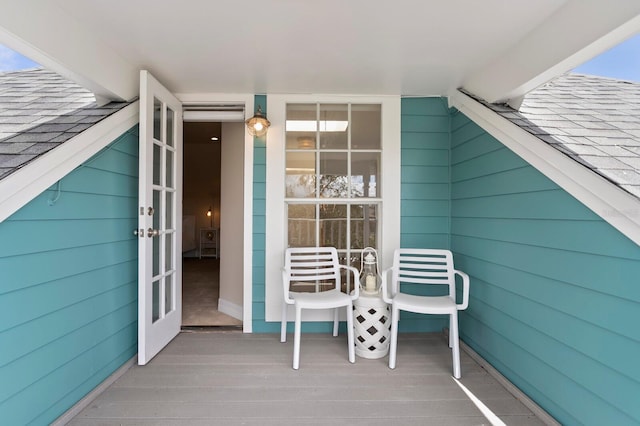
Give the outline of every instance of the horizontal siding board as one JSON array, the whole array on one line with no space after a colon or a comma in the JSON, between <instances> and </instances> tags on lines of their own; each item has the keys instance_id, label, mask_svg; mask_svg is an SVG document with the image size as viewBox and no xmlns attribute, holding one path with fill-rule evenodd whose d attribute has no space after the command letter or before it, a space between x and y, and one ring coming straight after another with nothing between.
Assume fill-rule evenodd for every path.
<instances>
[{"instance_id":1,"label":"horizontal siding board","mask_svg":"<svg viewBox=\"0 0 640 426\"><path fill-rule=\"evenodd\" d=\"M449 112L446 98L428 97L419 97L413 98L408 97L402 98L401 105L401 114L406 115L416 115L439 116L448 116Z\"/></svg>"},{"instance_id":2,"label":"horizontal siding board","mask_svg":"<svg viewBox=\"0 0 640 426\"><path fill-rule=\"evenodd\" d=\"M411 115L403 115L401 117L401 130L408 132L448 132L449 128L449 120L448 116L433 116Z\"/></svg>"},{"instance_id":3,"label":"horizontal siding board","mask_svg":"<svg viewBox=\"0 0 640 426\"><path fill-rule=\"evenodd\" d=\"M111 173L120 174L137 177L138 173L138 156L125 153L112 149L107 148L90 159L81 167L91 168Z\"/></svg>"},{"instance_id":4,"label":"horizontal siding board","mask_svg":"<svg viewBox=\"0 0 640 426\"><path fill-rule=\"evenodd\" d=\"M106 173L100 170L88 167L77 169L77 173L72 173L61 180L61 187L63 191L86 193L94 194L98 193L106 195L119 196L129 196L137 193L138 187L138 179L136 175L130 174L129 175L114 173Z\"/></svg>"},{"instance_id":5,"label":"horizontal siding board","mask_svg":"<svg viewBox=\"0 0 640 426\"><path fill-rule=\"evenodd\" d=\"M449 217L438 217L430 216L428 217L403 217L401 223L401 233L411 233L415 232L424 234L427 233L446 234L448 231Z\"/></svg>"},{"instance_id":6,"label":"horizontal siding board","mask_svg":"<svg viewBox=\"0 0 640 426\"><path fill-rule=\"evenodd\" d=\"M452 166L454 166L465 161L471 160L475 158L504 148L503 146L495 142L495 140L489 135L485 133L480 133L480 134L462 144L457 145L456 147L451 149Z\"/></svg>"},{"instance_id":7,"label":"horizontal siding board","mask_svg":"<svg viewBox=\"0 0 640 426\"><path fill-rule=\"evenodd\" d=\"M449 132L413 132L401 131L401 143L403 149L449 149Z\"/></svg>"},{"instance_id":8,"label":"horizontal siding board","mask_svg":"<svg viewBox=\"0 0 640 426\"><path fill-rule=\"evenodd\" d=\"M486 145L483 149L491 150L499 147L502 145L491 137L481 128L474 123L468 122L455 129L452 130L452 138L454 141L452 144L452 150L457 151L461 146L468 145L470 141L482 138L482 140L477 142L483 142L482 145ZM480 143L476 143L475 145L481 145Z\"/></svg>"},{"instance_id":9,"label":"horizontal siding board","mask_svg":"<svg viewBox=\"0 0 640 426\"><path fill-rule=\"evenodd\" d=\"M401 201L408 200L449 200L449 185L446 183L403 183L401 187Z\"/></svg>"},{"instance_id":10,"label":"horizontal siding board","mask_svg":"<svg viewBox=\"0 0 640 426\"><path fill-rule=\"evenodd\" d=\"M401 183L439 183L448 185L449 175L449 170L447 166L418 166L414 165L412 166L407 166L402 168L401 173Z\"/></svg>"},{"instance_id":11,"label":"horizontal siding board","mask_svg":"<svg viewBox=\"0 0 640 426\"><path fill-rule=\"evenodd\" d=\"M433 216L449 216L449 202L446 200L420 200L406 199L402 201L401 208L401 215L403 218L412 217L419 217L424 215Z\"/></svg>"},{"instance_id":12,"label":"horizontal siding board","mask_svg":"<svg viewBox=\"0 0 640 426\"><path fill-rule=\"evenodd\" d=\"M402 248L438 248L447 249L449 246L449 233L435 234L434 233L428 234L422 234L415 231L411 233L402 234L400 243Z\"/></svg>"},{"instance_id":13,"label":"horizontal siding board","mask_svg":"<svg viewBox=\"0 0 640 426\"><path fill-rule=\"evenodd\" d=\"M403 149L401 155L401 160L403 167L410 166L438 166L448 168L449 158L449 149Z\"/></svg>"}]
</instances>

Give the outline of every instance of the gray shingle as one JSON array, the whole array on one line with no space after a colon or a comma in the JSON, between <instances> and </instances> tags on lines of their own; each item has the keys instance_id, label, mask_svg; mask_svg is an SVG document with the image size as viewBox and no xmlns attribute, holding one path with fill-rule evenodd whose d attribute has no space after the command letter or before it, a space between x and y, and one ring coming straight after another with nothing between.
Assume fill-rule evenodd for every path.
<instances>
[{"instance_id":1,"label":"gray shingle","mask_svg":"<svg viewBox=\"0 0 640 426\"><path fill-rule=\"evenodd\" d=\"M526 95L518 112L503 105L497 106L483 103L513 123L521 127L565 154L636 196L640 196L640 83L629 82L599 77L574 74L567 74L557 78Z\"/></svg>"},{"instance_id":2,"label":"gray shingle","mask_svg":"<svg viewBox=\"0 0 640 426\"><path fill-rule=\"evenodd\" d=\"M78 85L65 79L57 74L43 69L32 69L23 71L0 73L0 179L7 176L33 159L67 141L111 114L128 105L128 103L112 103L98 107L92 93Z\"/></svg>"}]
</instances>

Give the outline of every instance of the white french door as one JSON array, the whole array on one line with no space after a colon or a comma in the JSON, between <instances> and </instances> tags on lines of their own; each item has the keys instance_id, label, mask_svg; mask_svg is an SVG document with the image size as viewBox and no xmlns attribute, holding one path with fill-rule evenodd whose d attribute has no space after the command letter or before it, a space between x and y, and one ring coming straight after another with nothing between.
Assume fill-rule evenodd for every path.
<instances>
[{"instance_id":1,"label":"white french door","mask_svg":"<svg viewBox=\"0 0 640 426\"><path fill-rule=\"evenodd\" d=\"M180 332L182 311L181 228L182 199L182 103L164 87L147 71L140 72L139 183L139 225L137 231L139 239L138 365L145 365Z\"/></svg>"}]
</instances>

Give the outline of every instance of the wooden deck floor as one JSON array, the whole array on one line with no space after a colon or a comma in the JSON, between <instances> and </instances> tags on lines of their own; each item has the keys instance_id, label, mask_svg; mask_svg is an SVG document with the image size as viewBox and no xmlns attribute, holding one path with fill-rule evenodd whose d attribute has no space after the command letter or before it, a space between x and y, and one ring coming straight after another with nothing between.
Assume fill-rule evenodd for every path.
<instances>
[{"instance_id":1,"label":"wooden deck floor","mask_svg":"<svg viewBox=\"0 0 640 426\"><path fill-rule=\"evenodd\" d=\"M399 335L397 369L389 370L386 359L370 360L357 357L355 365L348 362L345 335L334 338L329 335L303 334L301 346L301 363L299 371L292 370L292 335L284 345L276 334L243 334L236 331L182 333L147 366L134 366L72 420L71 425L392 425L490 425L488 421L452 379L450 353L442 336L437 334ZM538 426L544 424L490 376L471 358L462 352L462 383L508 425Z\"/></svg>"}]
</instances>

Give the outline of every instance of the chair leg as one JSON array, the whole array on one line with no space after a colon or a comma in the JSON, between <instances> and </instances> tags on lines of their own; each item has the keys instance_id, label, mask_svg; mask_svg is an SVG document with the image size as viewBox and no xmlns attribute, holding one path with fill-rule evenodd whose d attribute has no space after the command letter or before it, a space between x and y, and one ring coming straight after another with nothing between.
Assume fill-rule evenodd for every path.
<instances>
[{"instance_id":1,"label":"chair leg","mask_svg":"<svg viewBox=\"0 0 640 426\"><path fill-rule=\"evenodd\" d=\"M299 368L300 350L301 325L301 309L297 305L295 308L296 312L295 313L294 341L294 350L293 365L293 369L297 370Z\"/></svg>"},{"instance_id":2,"label":"chair leg","mask_svg":"<svg viewBox=\"0 0 640 426\"><path fill-rule=\"evenodd\" d=\"M453 318L450 314L449 334L448 343L449 348L453 348Z\"/></svg>"},{"instance_id":3,"label":"chair leg","mask_svg":"<svg viewBox=\"0 0 640 426\"><path fill-rule=\"evenodd\" d=\"M354 338L353 315L353 308L351 303L347 307L347 325L348 347L348 352L349 362L355 363L355 347Z\"/></svg>"},{"instance_id":4,"label":"chair leg","mask_svg":"<svg viewBox=\"0 0 640 426\"><path fill-rule=\"evenodd\" d=\"M340 309L336 308L334 310L334 318L333 335L334 337L338 336L339 322L339 310Z\"/></svg>"},{"instance_id":5,"label":"chair leg","mask_svg":"<svg viewBox=\"0 0 640 426\"><path fill-rule=\"evenodd\" d=\"M458 327L457 314L456 310L451 316L450 325L452 345L453 373L454 378L459 379L461 378L460 358L459 345Z\"/></svg>"},{"instance_id":6,"label":"chair leg","mask_svg":"<svg viewBox=\"0 0 640 426\"><path fill-rule=\"evenodd\" d=\"M397 307L392 304L391 309L391 327L390 336L389 359L389 368L394 369L396 366L396 357L397 343L398 327L399 311Z\"/></svg>"},{"instance_id":7,"label":"chair leg","mask_svg":"<svg viewBox=\"0 0 640 426\"><path fill-rule=\"evenodd\" d=\"M282 342L286 342L287 317L287 304L283 302L283 306L281 320L281 332L280 341Z\"/></svg>"}]
</instances>

